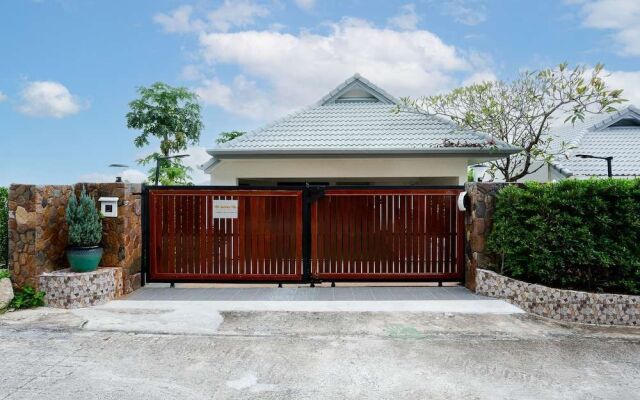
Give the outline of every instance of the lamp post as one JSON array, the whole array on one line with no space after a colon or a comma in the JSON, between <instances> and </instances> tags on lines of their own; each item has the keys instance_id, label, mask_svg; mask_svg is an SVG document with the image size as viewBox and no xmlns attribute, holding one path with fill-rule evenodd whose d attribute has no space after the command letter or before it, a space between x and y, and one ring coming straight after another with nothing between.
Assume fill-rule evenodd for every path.
<instances>
[{"instance_id":1,"label":"lamp post","mask_svg":"<svg viewBox=\"0 0 640 400\"><path fill-rule=\"evenodd\" d=\"M129 166L128 165L120 164L111 164L108 166L114 168L118 169L122 169L123 172L125 168L129 168ZM116 183L121 183L122 181L122 177L120 176L116 176Z\"/></svg>"},{"instance_id":2,"label":"lamp post","mask_svg":"<svg viewBox=\"0 0 640 400\"><path fill-rule=\"evenodd\" d=\"M482 164L476 164L471 166L473 173L473 175L474 181L481 182L488 168L488 167Z\"/></svg>"},{"instance_id":3,"label":"lamp post","mask_svg":"<svg viewBox=\"0 0 640 400\"><path fill-rule=\"evenodd\" d=\"M167 156L157 157L156 160L155 182L155 186L158 186L159 179L160 165L160 160L179 159L184 158L190 156L187 154L179 154L181 155Z\"/></svg>"},{"instance_id":4,"label":"lamp post","mask_svg":"<svg viewBox=\"0 0 640 400\"><path fill-rule=\"evenodd\" d=\"M613 177L612 176L612 161L613 157L611 156L606 157L596 156L584 154L576 154L575 156L580 158L587 159L597 159L606 160L607 164L607 173L609 178Z\"/></svg>"}]
</instances>

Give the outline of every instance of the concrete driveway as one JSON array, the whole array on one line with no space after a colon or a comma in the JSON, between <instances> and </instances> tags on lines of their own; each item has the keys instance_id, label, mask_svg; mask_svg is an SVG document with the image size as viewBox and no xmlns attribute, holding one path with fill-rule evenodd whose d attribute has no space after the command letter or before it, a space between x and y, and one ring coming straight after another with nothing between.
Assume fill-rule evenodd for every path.
<instances>
[{"instance_id":1,"label":"concrete driveway","mask_svg":"<svg viewBox=\"0 0 640 400\"><path fill-rule=\"evenodd\" d=\"M523 314L490 313L331 311L244 311L220 310L210 302L129 300L95 308L71 311L42 309L9 313L0 317L0 399L166 399L171 398L194 399L523 399L637 399L640 392L640 330L632 328L605 328L562 325Z\"/></svg>"}]
</instances>

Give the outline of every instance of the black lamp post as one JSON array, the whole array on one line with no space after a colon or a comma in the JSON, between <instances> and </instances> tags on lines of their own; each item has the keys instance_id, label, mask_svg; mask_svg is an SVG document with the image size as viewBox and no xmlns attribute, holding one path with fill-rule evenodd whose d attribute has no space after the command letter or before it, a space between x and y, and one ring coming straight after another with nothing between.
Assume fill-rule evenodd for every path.
<instances>
[{"instance_id":1,"label":"black lamp post","mask_svg":"<svg viewBox=\"0 0 640 400\"><path fill-rule=\"evenodd\" d=\"M110 164L109 167L125 170L123 169L128 168L130 167L128 165L120 164ZM121 183L122 181L122 177L120 176L116 176L116 183Z\"/></svg>"},{"instance_id":2,"label":"black lamp post","mask_svg":"<svg viewBox=\"0 0 640 400\"><path fill-rule=\"evenodd\" d=\"M184 158L190 156L187 154L179 154L181 155L167 156L157 157L156 160L155 182L155 185L158 186L159 179L160 165L160 160L177 159L179 159Z\"/></svg>"},{"instance_id":3,"label":"black lamp post","mask_svg":"<svg viewBox=\"0 0 640 400\"><path fill-rule=\"evenodd\" d=\"M608 177L611 178L612 176L612 161L613 157L612 156L604 157L590 155L584 154L576 154L575 156L580 158L591 159L597 159L606 160L607 162L607 167Z\"/></svg>"}]
</instances>

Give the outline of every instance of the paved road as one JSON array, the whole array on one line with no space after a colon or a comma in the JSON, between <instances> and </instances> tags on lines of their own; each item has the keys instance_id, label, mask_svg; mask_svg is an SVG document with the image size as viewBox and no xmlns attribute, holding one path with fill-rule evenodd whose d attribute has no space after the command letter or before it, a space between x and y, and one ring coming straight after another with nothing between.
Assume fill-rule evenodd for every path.
<instances>
[{"instance_id":1,"label":"paved road","mask_svg":"<svg viewBox=\"0 0 640 400\"><path fill-rule=\"evenodd\" d=\"M154 333L158 326L149 326L145 333L127 333L127 322L170 312L163 309L119 309L74 313L41 309L33 311L10 313L0 317L0 399L324 399L638 399L640 391L640 331L636 329L619 329L568 327L522 314L504 315L481 315L432 313L226 312L198 317L200 327L210 319L216 330L205 334ZM120 331L110 329L108 324L97 323L111 312L122 321Z\"/></svg>"}]
</instances>

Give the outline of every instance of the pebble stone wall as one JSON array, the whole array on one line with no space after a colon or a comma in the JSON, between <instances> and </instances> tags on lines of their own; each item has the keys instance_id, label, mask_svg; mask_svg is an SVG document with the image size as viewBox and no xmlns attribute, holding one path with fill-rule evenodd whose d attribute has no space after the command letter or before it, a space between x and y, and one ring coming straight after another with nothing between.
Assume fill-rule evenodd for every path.
<instances>
[{"instance_id":1,"label":"pebble stone wall","mask_svg":"<svg viewBox=\"0 0 640 400\"><path fill-rule=\"evenodd\" d=\"M521 308L525 311L545 317L567 322L575 322L588 324L640 326L640 296L593 293L551 288L536 284L531 284L500 275L492 271L477 268L476 275L476 293L505 300Z\"/></svg>"},{"instance_id":2,"label":"pebble stone wall","mask_svg":"<svg viewBox=\"0 0 640 400\"><path fill-rule=\"evenodd\" d=\"M101 268L95 271L83 273L75 273L67 269L42 274L39 278L39 288L45 292L45 304L50 307L69 309L87 307L102 304L116 297L116 289L115 268Z\"/></svg>"}]
</instances>

